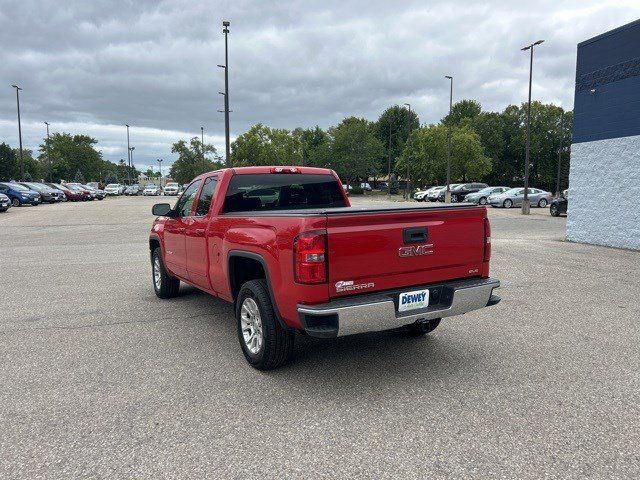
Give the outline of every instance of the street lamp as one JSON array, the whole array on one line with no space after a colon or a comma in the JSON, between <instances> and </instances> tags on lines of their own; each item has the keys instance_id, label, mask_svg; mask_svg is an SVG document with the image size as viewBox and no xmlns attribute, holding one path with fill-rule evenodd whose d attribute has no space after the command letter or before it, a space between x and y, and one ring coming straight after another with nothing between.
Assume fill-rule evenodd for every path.
<instances>
[{"instance_id":1,"label":"street lamp","mask_svg":"<svg viewBox=\"0 0 640 480\"><path fill-rule=\"evenodd\" d=\"M520 49L523 51L530 50L530 65L529 80L528 101L526 123L526 140L525 163L524 190L524 195L522 207L522 214L527 216L530 212L530 201L528 195L530 160L530 123L531 103L532 81L532 71L534 47L543 43L545 40L539 40Z\"/></svg>"},{"instance_id":2,"label":"street lamp","mask_svg":"<svg viewBox=\"0 0 640 480\"><path fill-rule=\"evenodd\" d=\"M161 165L163 161L162 157L161 159L160 157L157 161L159 165L159 170L160 178L159 182L160 184L160 188L162 188L162 172Z\"/></svg>"},{"instance_id":3,"label":"street lamp","mask_svg":"<svg viewBox=\"0 0 640 480\"><path fill-rule=\"evenodd\" d=\"M229 95L228 66L228 37L230 22L228 21L222 21L223 31L225 38L225 65L218 65L218 67L223 68L225 73L225 81L224 104L225 124L225 135L226 165L229 166L230 160L230 137L229 114Z\"/></svg>"},{"instance_id":4,"label":"street lamp","mask_svg":"<svg viewBox=\"0 0 640 480\"><path fill-rule=\"evenodd\" d=\"M130 143L129 130L130 126L126 123L127 139L128 160L127 164L129 168L131 165L131 150ZM131 184L130 171L131 170L127 169L128 175L128 180L130 186Z\"/></svg>"},{"instance_id":5,"label":"street lamp","mask_svg":"<svg viewBox=\"0 0 640 480\"><path fill-rule=\"evenodd\" d=\"M20 180L24 182L24 170L23 151L21 129L20 104L19 96L19 92L22 88L14 84L11 86L16 89L17 109L18 122L19 136L19 145L20 167Z\"/></svg>"},{"instance_id":6,"label":"street lamp","mask_svg":"<svg viewBox=\"0 0 640 480\"><path fill-rule=\"evenodd\" d=\"M406 175L405 196L406 200L410 200L410 195L409 182L410 184L409 177L409 163L407 159L406 171ZM403 105L407 107L409 111L410 113L411 111L411 104L409 103L404 103Z\"/></svg>"},{"instance_id":7,"label":"street lamp","mask_svg":"<svg viewBox=\"0 0 640 480\"><path fill-rule=\"evenodd\" d=\"M445 78L450 80L450 99L449 118L448 127L447 150L447 159L446 180L445 203L451 203L451 193L450 189L451 171L451 147L452 125L452 106L453 84L453 76L446 75Z\"/></svg>"},{"instance_id":8,"label":"street lamp","mask_svg":"<svg viewBox=\"0 0 640 480\"><path fill-rule=\"evenodd\" d=\"M47 159L49 167L49 182L52 182L52 165L49 150L49 123L45 121L44 123L46 126L46 134L47 138L46 143L46 147Z\"/></svg>"},{"instance_id":9,"label":"street lamp","mask_svg":"<svg viewBox=\"0 0 640 480\"><path fill-rule=\"evenodd\" d=\"M202 154L202 158L203 174L205 170L206 171L205 161L204 146L204 128L205 127L201 126L201 144Z\"/></svg>"}]
</instances>

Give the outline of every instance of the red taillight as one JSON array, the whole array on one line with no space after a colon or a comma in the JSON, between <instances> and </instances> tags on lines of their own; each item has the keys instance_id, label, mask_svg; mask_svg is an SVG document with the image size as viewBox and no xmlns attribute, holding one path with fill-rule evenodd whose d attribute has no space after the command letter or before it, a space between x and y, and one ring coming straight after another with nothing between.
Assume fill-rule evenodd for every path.
<instances>
[{"instance_id":1,"label":"red taillight","mask_svg":"<svg viewBox=\"0 0 640 480\"><path fill-rule=\"evenodd\" d=\"M484 247L483 262L489 262L491 255L491 230L490 223L488 218L484 218Z\"/></svg>"},{"instance_id":2,"label":"red taillight","mask_svg":"<svg viewBox=\"0 0 640 480\"><path fill-rule=\"evenodd\" d=\"M326 232L322 231L301 233L294 241L294 269L296 282L306 284L317 284L326 282L327 274L326 251Z\"/></svg>"}]
</instances>

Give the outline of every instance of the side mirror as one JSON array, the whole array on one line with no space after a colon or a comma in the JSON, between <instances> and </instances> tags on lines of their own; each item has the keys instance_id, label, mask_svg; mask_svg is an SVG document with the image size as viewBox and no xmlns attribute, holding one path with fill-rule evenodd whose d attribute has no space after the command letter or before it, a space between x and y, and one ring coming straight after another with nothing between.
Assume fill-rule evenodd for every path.
<instances>
[{"instance_id":1,"label":"side mirror","mask_svg":"<svg viewBox=\"0 0 640 480\"><path fill-rule=\"evenodd\" d=\"M159 203L152 206L152 214L155 216L165 216L171 217L175 216L170 213L173 212L169 203Z\"/></svg>"}]
</instances>

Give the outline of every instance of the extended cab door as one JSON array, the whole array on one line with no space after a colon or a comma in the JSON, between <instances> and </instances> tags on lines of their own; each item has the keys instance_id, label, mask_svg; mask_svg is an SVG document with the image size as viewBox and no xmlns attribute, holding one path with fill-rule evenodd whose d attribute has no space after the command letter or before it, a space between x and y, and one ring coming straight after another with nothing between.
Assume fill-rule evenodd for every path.
<instances>
[{"instance_id":1,"label":"extended cab door","mask_svg":"<svg viewBox=\"0 0 640 480\"><path fill-rule=\"evenodd\" d=\"M197 180L190 184L178 201L175 208L177 214L177 218L168 218L165 223L163 236L164 240L164 261L170 271L176 275L183 278L188 278L187 272L185 234L186 227L189 223L189 218L192 214L192 209L201 180Z\"/></svg>"},{"instance_id":2,"label":"extended cab door","mask_svg":"<svg viewBox=\"0 0 640 480\"><path fill-rule=\"evenodd\" d=\"M217 181L217 177L207 177L198 196L193 217L190 218L185 231L187 273L191 282L197 286L208 290L212 289L209 274L212 254L209 253L208 227L211 220L211 215L210 211L216 187Z\"/></svg>"}]
</instances>

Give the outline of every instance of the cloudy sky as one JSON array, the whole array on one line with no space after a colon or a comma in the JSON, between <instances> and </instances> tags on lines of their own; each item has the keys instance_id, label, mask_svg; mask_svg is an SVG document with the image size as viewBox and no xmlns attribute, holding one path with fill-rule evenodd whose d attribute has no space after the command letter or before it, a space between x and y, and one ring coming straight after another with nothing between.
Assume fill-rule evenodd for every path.
<instances>
[{"instance_id":1,"label":"cloudy sky","mask_svg":"<svg viewBox=\"0 0 640 480\"><path fill-rule=\"evenodd\" d=\"M475 98L487 109L497 109L526 100L528 57L519 47L541 38L546 41L536 52L534 71L534 98L572 108L576 45L580 41L640 18L639 0L517 1L369 1L275 2L260 0L208 1L144 1L72 0L58 1L0 0L0 140L18 146L14 83L20 84L24 147L36 150L45 132L44 121L49 121L53 132L86 133L96 138L105 158L115 161L126 156L126 123L130 123L135 164L152 165L158 157L172 162L171 142L199 134L201 124L205 129L205 139L224 153L224 127L222 107L223 72L215 66L224 60L221 19L231 20L230 46L231 124L232 138L259 122L282 128L335 124L349 114L375 119L389 105L410 102L424 123L440 120L448 107L448 84L443 75L455 75L454 99Z\"/></svg>"}]
</instances>

